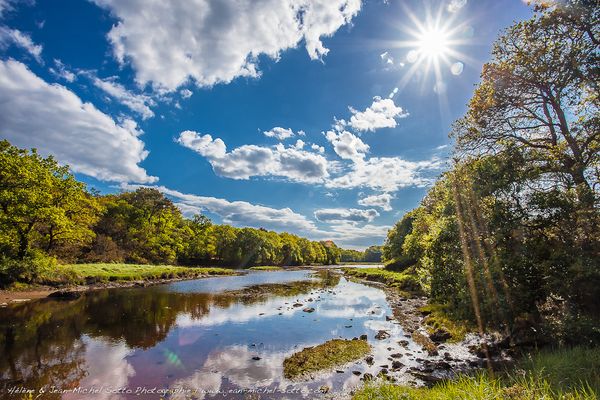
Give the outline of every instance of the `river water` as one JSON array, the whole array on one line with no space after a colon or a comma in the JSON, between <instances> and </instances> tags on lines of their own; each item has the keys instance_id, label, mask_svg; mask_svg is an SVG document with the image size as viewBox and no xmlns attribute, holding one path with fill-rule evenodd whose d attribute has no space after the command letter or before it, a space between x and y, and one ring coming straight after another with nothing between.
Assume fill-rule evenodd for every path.
<instances>
[{"instance_id":1,"label":"river water","mask_svg":"<svg viewBox=\"0 0 600 400\"><path fill-rule=\"evenodd\" d=\"M24 398L23 392L31 391L32 398L101 399L142 398L209 398L251 399L342 398L362 383L361 378L365 372L375 375L398 357L405 366L391 374L401 381L410 379L406 369L416 364L423 350L406 336L397 322L387 320L392 314L383 291L375 287L349 281L332 271L301 271L253 272L241 276L208 278L143 288L113 289L85 293L80 298L69 300L47 299L15 305L0 310L0 396L6 398ZM367 334L374 359L371 366L364 360L349 364L338 370L314 375L303 381L291 381L283 377L283 360L295 352L334 338L352 338ZM380 329L392 335L384 340L374 339ZM305 308L314 308L314 312L305 312Z\"/></svg>"}]
</instances>

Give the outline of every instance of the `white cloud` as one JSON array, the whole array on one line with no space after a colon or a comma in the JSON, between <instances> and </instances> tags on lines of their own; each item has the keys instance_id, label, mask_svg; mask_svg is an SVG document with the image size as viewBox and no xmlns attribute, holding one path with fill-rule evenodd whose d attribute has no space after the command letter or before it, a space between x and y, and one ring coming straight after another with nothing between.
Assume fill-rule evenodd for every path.
<instances>
[{"instance_id":1,"label":"white cloud","mask_svg":"<svg viewBox=\"0 0 600 400\"><path fill-rule=\"evenodd\" d=\"M347 131L337 133L333 131L329 131L325 133L327 139L333 146L336 153L343 159L347 159L356 161L364 159L365 154L369 152L369 146L363 142L360 138Z\"/></svg>"},{"instance_id":2,"label":"white cloud","mask_svg":"<svg viewBox=\"0 0 600 400\"><path fill-rule=\"evenodd\" d=\"M193 92L191 90L187 89L183 89L179 92L182 97L182 98L186 99L190 98L193 94Z\"/></svg>"},{"instance_id":3,"label":"white cloud","mask_svg":"<svg viewBox=\"0 0 600 400\"><path fill-rule=\"evenodd\" d=\"M256 77L260 76L259 57L263 54L277 61L283 50L297 47L302 40L311 59L320 59L329 52L320 39L333 35L340 27L350 23L361 7L361 0L266 0L258 2L253 0L240 0L233 2L218 0L192 0L184 2L173 0L92 0L98 5L108 10L118 21L107 35L118 62L131 64L136 74L136 80L142 85L149 83L162 90L172 91L191 79L201 86L209 86L219 83L227 83L238 77Z\"/></svg>"},{"instance_id":4,"label":"white cloud","mask_svg":"<svg viewBox=\"0 0 600 400\"><path fill-rule=\"evenodd\" d=\"M314 212L315 218L321 222L330 223L363 223L370 222L375 218L379 216L379 213L374 209L364 209L366 210L358 209L331 208L329 209L319 209Z\"/></svg>"},{"instance_id":5,"label":"white cloud","mask_svg":"<svg viewBox=\"0 0 600 400\"><path fill-rule=\"evenodd\" d=\"M298 139L294 145L292 146L296 149L300 150L304 148L305 144L304 140Z\"/></svg>"},{"instance_id":6,"label":"white cloud","mask_svg":"<svg viewBox=\"0 0 600 400\"><path fill-rule=\"evenodd\" d=\"M436 173L442 166L442 162L436 159L414 162L405 160L399 157L373 157L367 160L355 162L351 167L351 171L327 181L325 185L330 188L356 188L361 187L370 188L374 190L388 192L394 192L401 188L411 186L424 186L430 183L432 178L425 176L428 173Z\"/></svg>"},{"instance_id":7,"label":"white cloud","mask_svg":"<svg viewBox=\"0 0 600 400\"><path fill-rule=\"evenodd\" d=\"M29 53L37 62L42 64L43 62L41 55L43 49L42 45L34 43L29 35L18 30L0 26L0 48L5 48L12 44L23 49ZM1 7L7 7L5 6L0 6L0 16L2 11Z\"/></svg>"},{"instance_id":8,"label":"white cloud","mask_svg":"<svg viewBox=\"0 0 600 400\"><path fill-rule=\"evenodd\" d=\"M449 12L453 13L458 11L464 7L467 3L467 0L451 0L448 5L447 8Z\"/></svg>"},{"instance_id":9,"label":"white cloud","mask_svg":"<svg viewBox=\"0 0 600 400\"><path fill-rule=\"evenodd\" d=\"M55 68L49 68L49 71L56 76L70 83L74 82L77 78L76 74L69 70L62 61L58 59L54 59Z\"/></svg>"},{"instance_id":10,"label":"white cloud","mask_svg":"<svg viewBox=\"0 0 600 400\"><path fill-rule=\"evenodd\" d=\"M325 152L325 148L316 144L312 144L311 147L312 150L316 151L321 154L323 154Z\"/></svg>"},{"instance_id":11,"label":"white cloud","mask_svg":"<svg viewBox=\"0 0 600 400\"><path fill-rule=\"evenodd\" d=\"M123 190L134 190L140 187L153 187L170 197L188 218L197 213L209 212L220 216L223 222L229 224L240 227L266 228L270 230L291 232L313 240L334 240L337 244L351 248L363 249L371 245L382 243L386 236L390 226L378 225L372 225L368 222L379 214L374 210L357 210L365 214L362 221L366 223L361 227L358 221L341 217L325 230L317 228L313 221L289 208L275 208L251 203L244 201L230 201L225 199L184 193L161 186L147 186L127 184L121 184Z\"/></svg>"},{"instance_id":12,"label":"white cloud","mask_svg":"<svg viewBox=\"0 0 600 400\"><path fill-rule=\"evenodd\" d=\"M155 105L154 100L149 96L142 94L136 94L128 90L121 84L116 81L116 77L102 79L95 76L91 76L92 82L95 86L103 91L111 97L138 114L145 120L154 116L154 112L149 108Z\"/></svg>"},{"instance_id":13,"label":"white cloud","mask_svg":"<svg viewBox=\"0 0 600 400\"><path fill-rule=\"evenodd\" d=\"M183 131L176 141L183 146L193 150L204 157L209 161L217 175L234 179L248 179L254 176L271 176L284 177L292 181L319 183L329 176L327 160L321 155L301 149L298 142L293 147L286 147L282 144L272 147L265 147L253 145L243 145L228 152L225 143L219 138L213 139L211 135L202 135L193 131Z\"/></svg>"},{"instance_id":14,"label":"white cloud","mask_svg":"<svg viewBox=\"0 0 600 400\"><path fill-rule=\"evenodd\" d=\"M49 84L34 74L22 63L12 60L0 61L0 102L3 106L0 122L0 134L18 147L35 147L43 154L53 154L62 163L69 164L75 172L86 174L101 180L125 182L132 181L144 183L157 181L157 178L149 176L139 165L146 157L148 153L139 137L141 132L134 121L125 120L118 124L109 116L100 111L90 103L85 103L75 94L63 86L56 84Z\"/></svg>"},{"instance_id":15,"label":"white cloud","mask_svg":"<svg viewBox=\"0 0 600 400\"><path fill-rule=\"evenodd\" d=\"M327 232L327 236L326 237L332 240L338 245L344 248L349 248L362 250L371 245L376 244L382 244L387 237L387 233L391 227L387 225L380 225L364 224L364 225L348 223L344 223L331 226Z\"/></svg>"},{"instance_id":16,"label":"white cloud","mask_svg":"<svg viewBox=\"0 0 600 400\"><path fill-rule=\"evenodd\" d=\"M407 117L409 115L402 108L395 105L393 99L389 98L383 99L380 97L376 96L371 106L363 111L358 111L350 107L351 112L353 114L348 124L355 129L361 131L374 131L381 128L391 128L396 127L397 123L395 119Z\"/></svg>"},{"instance_id":17,"label":"white cloud","mask_svg":"<svg viewBox=\"0 0 600 400\"><path fill-rule=\"evenodd\" d=\"M264 131L263 133L265 136L275 138L282 141L290 138L295 136L295 134L292 129L289 128L275 127L268 131Z\"/></svg>"},{"instance_id":18,"label":"white cloud","mask_svg":"<svg viewBox=\"0 0 600 400\"><path fill-rule=\"evenodd\" d=\"M386 211L391 211L392 209L391 205L391 201L394 197L388 193L382 193L384 194L374 195L368 196L358 200L358 204L364 206L369 206L378 207Z\"/></svg>"},{"instance_id":19,"label":"white cloud","mask_svg":"<svg viewBox=\"0 0 600 400\"><path fill-rule=\"evenodd\" d=\"M224 223L230 224L241 227L248 226L258 228L262 227L267 229L280 230L292 230L304 232L315 230L315 224L304 216L295 212L289 208L283 208L279 209L258 205L243 201L229 201L224 199L186 194L160 186L154 187L173 199L179 208L180 207L185 214L189 215L206 211L220 216ZM134 185L124 185L123 189L135 189L140 186Z\"/></svg>"}]
</instances>

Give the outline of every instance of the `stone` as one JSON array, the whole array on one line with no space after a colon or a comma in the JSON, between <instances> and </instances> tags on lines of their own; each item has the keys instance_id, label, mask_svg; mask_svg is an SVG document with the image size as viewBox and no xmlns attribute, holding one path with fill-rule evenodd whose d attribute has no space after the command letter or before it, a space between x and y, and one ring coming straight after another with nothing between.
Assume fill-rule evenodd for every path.
<instances>
[{"instance_id":1,"label":"stone","mask_svg":"<svg viewBox=\"0 0 600 400\"><path fill-rule=\"evenodd\" d=\"M405 365L399 361L393 361L392 364L392 369L396 370L401 368Z\"/></svg>"},{"instance_id":2,"label":"stone","mask_svg":"<svg viewBox=\"0 0 600 400\"><path fill-rule=\"evenodd\" d=\"M301 303L295 303L294 302L293 307L301 307L304 305Z\"/></svg>"},{"instance_id":3,"label":"stone","mask_svg":"<svg viewBox=\"0 0 600 400\"><path fill-rule=\"evenodd\" d=\"M364 334L360 336L360 340L367 340L368 338L369 337L365 334Z\"/></svg>"},{"instance_id":4,"label":"stone","mask_svg":"<svg viewBox=\"0 0 600 400\"><path fill-rule=\"evenodd\" d=\"M366 382L368 381L372 381L373 379L373 375L369 373L365 373L362 378L362 380Z\"/></svg>"},{"instance_id":5,"label":"stone","mask_svg":"<svg viewBox=\"0 0 600 400\"><path fill-rule=\"evenodd\" d=\"M368 365L373 365L374 361L374 357L372 356L368 356L365 358L365 362L366 361Z\"/></svg>"},{"instance_id":6,"label":"stone","mask_svg":"<svg viewBox=\"0 0 600 400\"><path fill-rule=\"evenodd\" d=\"M311 313L315 311L315 309L311 307L306 307L308 308L304 308L302 311L307 313Z\"/></svg>"},{"instance_id":7,"label":"stone","mask_svg":"<svg viewBox=\"0 0 600 400\"><path fill-rule=\"evenodd\" d=\"M386 315L386 321L392 321L393 319L393 317L389 316Z\"/></svg>"},{"instance_id":8,"label":"stone","mask_svg":"<svg viewBox=\"0 0 600 400\"><path fill-rule=\"evenodd\" d=\"M262 357L257 356L253 356L252 359L253 360L257 361L262 359L260 358Z\"/></svg>"},{"instance_id":9,"label":"stone","mask_svg":"<svg viewBox=\"0 0 600 400\"><path fill-rule=\"evenodd\" d=\"M361 372L359 371L353 370L355 371L352 371L353 374L357 376L361 375Z\"/></svg>"},{"instance_id":10,"label":"stone","mask_svg":"<svg viewBox=\"0 0 600 400\"><path fill-rule=\"evenodd\" d=\"M400 353L396 353L389 355L393 358L401 358L403 355Z\"/></svg>"},{"instance_id":11,"label":"stone","mask_svg":"<svg viewBox=\"0 0 600 400\"><path fill-rule=\"evenodd\" d=\"M330 389L327 385L324 385L319 388L319 391L324 394L328 393Z\"/></svg>"},{"instance_id":12,"label":"stone","mask_svg":"<svg viewBox=\"0 0 600 400\"><path fill-rule=\"evenodd\" d=\"M379 330L377 334L375 335L375 339L382 340L386 339L390 337L390 335L387 331L383 330Z\"/></svg>"},{"instance_id":13,"label":"stone","mask_svg":"<svg viewBox=\"0 0 600 400\"><path fill-rule=\"evenodd\" d=\"M442 343L448 340L452 337L450 333L443 329L438 329L432 333L429 337L434 343Z\"/></svg>"}]
</instances>

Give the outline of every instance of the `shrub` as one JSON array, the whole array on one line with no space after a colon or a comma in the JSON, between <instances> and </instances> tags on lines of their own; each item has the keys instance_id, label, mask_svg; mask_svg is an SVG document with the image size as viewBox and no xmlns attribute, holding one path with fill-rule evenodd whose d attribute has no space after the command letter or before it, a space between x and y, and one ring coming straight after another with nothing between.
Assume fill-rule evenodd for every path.
<instances>
[{"instance_id":1,"label":"shrub","mask_svg":"<svg viewBox=\"0 0 600 400\"><path fill-rule=\"evenodd\" d=\"M21 260L16 259L3 256L0 260L0 287L6 287L15 282L32 283L40 283L40 278L48 275L57 268L57 262L55 258L48 256L41 252L36 250L32 250Z\"/></svg>"}]
</instances>

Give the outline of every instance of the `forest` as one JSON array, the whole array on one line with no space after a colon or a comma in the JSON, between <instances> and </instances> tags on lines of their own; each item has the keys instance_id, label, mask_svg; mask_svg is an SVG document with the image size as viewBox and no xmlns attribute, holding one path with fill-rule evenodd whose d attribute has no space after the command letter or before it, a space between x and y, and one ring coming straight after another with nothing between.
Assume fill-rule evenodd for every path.
<instances>
[{"instance_id":1,"label":"forest","mask_svg":"<svg viewBox=\"0 0 600 400\"><path fill-rule=\"evenodd\" d=\"M600 160L599 20L600 9L595 2L569 2L563 7L537 6L535 17L506 29L493 46L492 59L485 65L464 117L455 122L450 136L456 141L451 166L433 185L419 206L403 216L389 232L383 251L388 270L402 271L416 279L434 302L444 305L446 312L459 320L470 321L480 332L492 328L511 334L513 339L526 344L573 343L600 344L600 214L599 210Z\"/></svg>"},{"instance_id":2,"label":"forest","mask_svg":"<svg viewBox=\"0 0 600 400\"><path fill-rule=\"evenodd\" d=\"M194 215L191 219L185 218L179 208L161 192L153 188L141 188L116 194L102 195L87 189L86 185L76 179L67 166L61 166L52 156L43 157L35 150L18 149L5 140L0 142L0 255L0 281L4 286L14 281L34 283L39 269L52 267L54 263L108 263L163 264L190 266L223 266L240 268L261 265L286 265L335 264L339 262L381 261L381 247L374 246L363 252L341 249L332 241L311 241L286 232L279 233L263 229L239 228L224 224L215 224L204 215Z\"/></svg>"}]
</instances>

